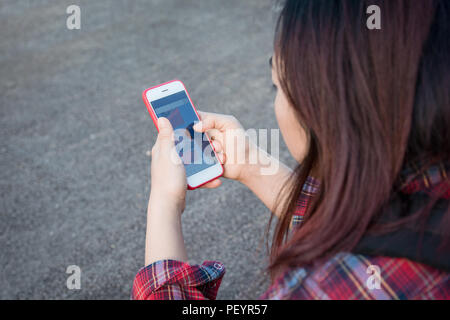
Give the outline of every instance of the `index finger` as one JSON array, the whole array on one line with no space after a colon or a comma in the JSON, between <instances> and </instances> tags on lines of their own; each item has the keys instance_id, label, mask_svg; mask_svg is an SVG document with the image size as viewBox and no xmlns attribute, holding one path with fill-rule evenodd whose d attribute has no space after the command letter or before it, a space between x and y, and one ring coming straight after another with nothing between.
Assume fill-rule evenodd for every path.
<instances>
[{"instance_id":1,"label":"index finger","mask_svg":"<svg viewBox=\"0 0 450 320\"><path fill-rule=\"evenodd\" d=\"M224 118L226 116L214 113L199 111L198 111L202 125L202 130L203 132L211 129L219 129L219 130L223 129L226 121Z\"/></svg>"}]
</instances>

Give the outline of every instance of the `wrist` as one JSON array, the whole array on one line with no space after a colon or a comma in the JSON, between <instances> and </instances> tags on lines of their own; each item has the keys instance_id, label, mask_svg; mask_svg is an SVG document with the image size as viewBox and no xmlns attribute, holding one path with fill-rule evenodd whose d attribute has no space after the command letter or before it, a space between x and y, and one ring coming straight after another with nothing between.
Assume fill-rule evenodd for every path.
<instances>
[{"instance_id":1,"label":"wrist","mask_svg":"<svg viewBox=\"0 0 450 320\"><path fill-rule=\"evenodd\" d=\"M183 211L184 211L185 203L182 199L172 199L166 195L159 194L152 191L150 195L148 207L148 213L154 216L159 216L162 218L167 218L180 217Z\"/></svg>"},{"instance_id":2,"label":"wrist","mask_svg":"<svg viewBox=\"0 0 450 320\"><path fill-rule=\"evenodd\" d=\"M174 202L167 201L160 197L156 197L155 193L150 197L147 218L146 249L145 260L146 266L156 261L169 259L183 261L187 261L187 256L182 231L182 225L181 216L182 208Z\"/></svg>"},{"instance_id":3,"label":"wrist","mask_svg":"<svg viewBox=\"0 0 450 320\"><path fill-rule=\"evenodd\" d=\"M256 145L252 143L249 147L248 154L248 163L242 168L239 180L241 183L247 186L260 176L261 176L261 170L263 166L268 164L272 159L270 155L265 152Z\"/></svg>"}]
</instances>

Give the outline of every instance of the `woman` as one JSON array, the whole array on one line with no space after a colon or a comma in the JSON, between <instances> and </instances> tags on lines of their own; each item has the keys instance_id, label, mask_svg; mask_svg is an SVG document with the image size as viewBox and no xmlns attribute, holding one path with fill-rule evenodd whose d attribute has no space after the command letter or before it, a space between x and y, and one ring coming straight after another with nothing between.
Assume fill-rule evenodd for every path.
<instances>
[{"instance_id":1,"label":"woman","mask_svg":"<svg viewBox=\"0 0 450 320\"><path fill-rule=\"evenodd\" d=\"M262 200L278 219L270 254L272 285L261 298L280 299L450 299L449 210L450 188L449 177L450 143L450 4L444 0L424 1L345 1L289 0L284 3L277 26L271 65L273 82L277 89L275 112L280 129L291 154L300 165L293 171L281 164L277 175L260 175L261 164L237 164L229 159L224 132L242 127L232 116L201 113L202 121L195 129L209 133L224 165L224 177L244 183ZM168 160L173 149L172 129L167 119L160 119L158 139L152 151L151 192L149 203L146 248L146 266L136 276L132 296L136 299L215 299L225 269L220 262L207 261L200 265L188 265L179 218L185 206L186 180L183 166ZM374 3L381 8L381 30L369 30L366 26L366 8ZM244 147L247 157L256 154L265 161L278 161L261 151L253 144ZM204 187L215 188L221 184L217 179Z\"/></svg>"}]
</instances>

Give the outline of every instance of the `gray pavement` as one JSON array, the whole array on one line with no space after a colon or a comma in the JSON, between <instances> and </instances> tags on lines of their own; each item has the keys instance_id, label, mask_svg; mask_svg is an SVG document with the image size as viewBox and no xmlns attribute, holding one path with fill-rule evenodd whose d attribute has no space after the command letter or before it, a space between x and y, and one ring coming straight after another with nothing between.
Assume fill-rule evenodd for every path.
<instances>
[{"instance_id":1,"label":"gray pavement","mask_svg":"<svg viewBox=\"0 0 450 320\"><path fill-rule=\"evenodd\" d=\"M156 131L141 98L141 92L147 87L176 78L183 81L198 109L235 115L248 128L276 128L268 62L271 52L275 17L272 0L156 0L150 1L0 0L0 299L128 299L134 276L143 265L146 213L150 183L149 179L150 159L146 154L155 141ZM190 190L183 218L183 228L190 261L194 263L215 259L222 261L227 268L218 299L257 298L266 289L268 278L263 273L267 258L262 241L270 213L249 190L235 182L226 181L219 190ZM66 30L66 7L71 4L79 4L81 8L81 30ZM74 263L82 269L81 290L67 290L65 269ZM288 153L283 147L280 158L287 160Z\"/></svg>"}]
</instances>

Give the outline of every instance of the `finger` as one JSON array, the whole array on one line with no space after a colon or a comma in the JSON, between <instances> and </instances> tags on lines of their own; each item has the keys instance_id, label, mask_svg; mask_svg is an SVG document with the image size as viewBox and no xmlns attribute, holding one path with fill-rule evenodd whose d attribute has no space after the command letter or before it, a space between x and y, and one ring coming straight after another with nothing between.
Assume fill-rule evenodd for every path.
<instances>
[{"instance_id":1,"label":"finger","mask_svg":"<svg viewBox=\"0 0 450 320\"><path fill-rule=\"evenodd\" d=\"M214 151L219 152L217 153L222 152L222 145L219 140L212 140L211 143L214 149Z\"/></svg>"},{"instance_id":2,"label":"finger","mask_svg":"<svg viewBox=\"0 0 450 320\"><path fill-rule=\"evenodd\" d=\"M206 133L208 137L212 140L222 140L223 136L223 133L220 131L216 129L211 129L206 132Z\"/></svg>"},{"instance_id":3,"label":"finger","mask_svg":"<svg viewBox=\"0 0 450 320\"><path fill-rule=\"evenodd\" d=\"M171 162L175 165L181 165L182 161L176 150L174 142L174 133L170 121L166 118L162 117L158 119L158 126L159 132L158 137L156 142L157 150L159 150L164 157L169 157L165 159L172 161Z\"/></svg>"},{"instance_id":4,"label":"finger","mask_svg":"<svg viewBox=\"0 0 450 320\"><path fill-rule=\"evenodd\" d=\"M211 113L209 113L204 111L198 111L198 112L200 119L201 120L205 118L206 118L207 115Z\"/></svg>"},{"instance_id":5,"label":"finger","mask_svg":"<svg viewBox=\"0 0 450 320\"><path fill-rule=\"evenodd\" d=\"M217 179L207 183L200 188L211 189L218 188L222 183L223 182L219 179Z\"/></svg>"},{"instance_id":6,"label":"finger","mask_svg":"<svg viewBox=\"0 0 450 320\"><path fill-rule=\"evenodd\" d=\"M222 152L218 152L220 153L216 153L217 157L221 164L225 164L226 158L226 154Z\"/></svg>"},{"instance_id":7,"label":"finger","mask_svg":"<svg viewBox=\"0 0 450 320\"><path fill-rule=\"evenodd\" d=\"M221 118L219 115L212 113L203 112L199 112L199 113L201 117L201 121L194 125L194 130L201 132L204 132L211 129L221 129L223 125Z\"/></svg>"},{"instance_id":8,"label":"finger","mask_svg":"<svg viewBox=\"0 0 450 320\"><path fill-rule=\"evenodd\" d=\"M173 131L172 126L167 118L162 117L158 119L158 125L159 133L157 138L156 145L160 148L164 148L173 147L174 145Z\"/></svg>"},{"instance_id":9,"label":"finger","mask_svg":"<svg viewBox=\"0 0 450 320\"><path fill-rule=\"evenodd\" d=\"M158 118L158 128L159 130L158 139L163 139L172 138L173 130L172 126L170 122L167 118L163 117L159 117L161 118Z\"/></svg>"},{"instance_id":10,"label":"finger","mask_svg":"<svg viewBox=\"0 0 450 320\"><path fill-rule=\"evenodd\" d=\"M200 121L195 124L194 125L193 127L194 131L199 132L205 132L209 129L205 127L205 123L202 121Z\"/></svg>"}]
</instances>

